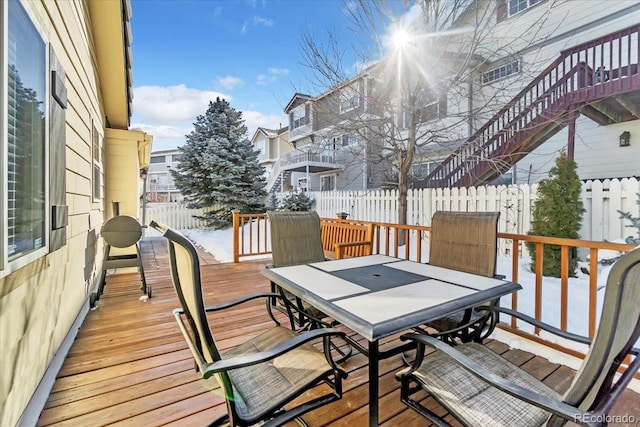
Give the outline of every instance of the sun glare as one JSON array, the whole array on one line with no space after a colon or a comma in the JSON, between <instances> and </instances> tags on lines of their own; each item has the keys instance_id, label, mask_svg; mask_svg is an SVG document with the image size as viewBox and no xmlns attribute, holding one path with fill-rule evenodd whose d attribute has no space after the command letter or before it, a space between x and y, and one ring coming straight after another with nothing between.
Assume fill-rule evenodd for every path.
<instances>
[{"instance_id":1,"label":"sun glare","mask_svg":"<svg viewBox=\"0 0 640 427\"><path fill-rule=\"evenodd\" d=\"M397 29L399 30L396 30L392 37L393 43L396 49L400 49L406 46L410 39L409 35L406 31L402 29Z\"/></svg>"}]
</instances>

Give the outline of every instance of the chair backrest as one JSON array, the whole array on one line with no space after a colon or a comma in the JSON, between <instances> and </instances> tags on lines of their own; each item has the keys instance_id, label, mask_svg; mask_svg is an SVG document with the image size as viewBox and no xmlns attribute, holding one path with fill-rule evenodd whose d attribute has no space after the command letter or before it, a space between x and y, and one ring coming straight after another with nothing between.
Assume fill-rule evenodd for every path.
<instances>
[{"instance_id":1,"label":"chair backrest","mask_svg":"<svg viewBox=\"0 0 640 427\"><path fill-rule=\"evenodd\" d=\"M150 225L157 230L163 233L168 242L169 259L173 285L186 318L192 334L191 338L193 345L189 346L194 355L194 359L210 363L221 360L221 356L208 323L203 296L199 261L197 251L194 245L182 234L165 226L152 221ZM225 371L215 375L226 396L233 396L230 378ZM234 403L228 401L227 405Z\"/></svg>"},{"instance_id":2,"label":"chair backrest","mask_svg":"<svg viewBox=\"0 0 640 427\"><path fill-rule=\"evenodd\" d=\"M606 395L610 391L614 375L621 363L640 337L640 249L636 249L622 256L612 267L608 276L599 325L597 331L586 356L570 387L563 397L565 401L584 410L594 409Z\"/></svg>"},{"instance_id":3,"label":"chair backrest","mask_svg":"<svg viewBox=\"0 0 640 427\"><path fill-rule=\"evenodd\" d=\"M429 264L490 277L494 276L496 271L497 243L497 225L500 212L465 212L437 211L433 216L431 226L429 258Z\"/></svg>"},{"instance_id":4,"label":"chair backrest","mask_svg":"<svg viewBox=\"0 0 640 427\"><path fill-rule=\"evenodd\" d=\"M168 241L169 258L173 284L181 306L194 335L194 341L202 359L209 363L217 361L221 358L208 323L202 291L199 260L196 248L184 235L166 226L160 226L159 230ZM151 226L156 228L157 223L152 222Z\"/></svg>"},{"instance_id":5,"label":"chair backrest","mask_svg":"<svg viewBox=\"0 0 640 427\"><path fill-rule=\"evenodd\" d=\"M320 220L318 215L315 211L302 212L268 211L268 216L270 224L271 247L274 267L279 267L325 261L324 252L322 246Z\"/></svg>"}]
</instances>

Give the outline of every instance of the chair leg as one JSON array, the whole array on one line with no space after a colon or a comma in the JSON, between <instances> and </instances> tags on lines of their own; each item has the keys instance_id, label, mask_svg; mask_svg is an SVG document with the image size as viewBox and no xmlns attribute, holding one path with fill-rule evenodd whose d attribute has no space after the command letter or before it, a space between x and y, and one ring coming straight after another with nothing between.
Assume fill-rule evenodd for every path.
<instances>
[{"instance_id":1,"label":"chair leg","mask_svg":"<svg viewBox=\"0 0 640 427\"><path fill-rule=\"evenodd\" d=\"M147 295L149 299L150 298L152 297L152 292L151 287L147 285L144 271L140 248L139 247L138 243L135 244L136 248L138 265L140 276L141 276L142 288L143 293Z\"/></svg>"}]
</instances>

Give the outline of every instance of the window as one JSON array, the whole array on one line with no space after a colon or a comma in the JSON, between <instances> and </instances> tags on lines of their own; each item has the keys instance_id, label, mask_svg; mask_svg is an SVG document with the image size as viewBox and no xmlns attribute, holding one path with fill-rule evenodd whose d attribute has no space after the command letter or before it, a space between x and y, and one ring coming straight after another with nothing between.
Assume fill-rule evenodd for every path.
<instances>
[{"instance_id":1,"label":"window","mask_svg":"<svg viewBox=\"0 0 640 427\"><path fill-rule=\"evenodd\" d=\"M255 150L259 152L259 157L261 158L266 157L267 152L266 154L267 141L265 140L260 140L256 142L255 146Z\"/></svg>"},{"instance_id":2,"label":"window","mask_svg":"<svg viewBox=\"0 0 640 427\"><path fill-rule=\"evenodd\" d=\"M426 178L431 172L433 172L438 165L438 162L417 162L412 165L412 174L414 178L418 180L422 180Z\"/></svg>"},{"instance_id":3,"label":"window","mask_svg":"<svg viewBox=\"0 0 640 427\"><path fill-rule=\"evenodd\" d=\"M92 180L93 184L92 189L92 197L94 202L99 202L101 197L101 174L100 157L101 142L102 138L97 129L94 123L92 129Z\"/></svg>"},{"instance_id":4,"label":"window","mask_svg":"<svg viewBox=\"0 0 640 427\"><path fill-rule=\"evenodd\" d=\"M340 94L339 111L341 114L352 110L359 107L361 103L360 100L360 95L355 89L351 88L345 88Z\"/></svg>"},{"instance_id":5,"label":"window","mask_svg":"<svg viewBox=\"0 0 640 427\"><path fill-rule=\"evenodd\" d=\"M176 154L172 155L172 162L180 162L182 157L182 154Z\"/></svg>"},{"instance_id":6,"label":"window","mask_svg":"<svg viewBox=\"0 0 640 427\"><path fill-rule=\"evenodd\" d=\"M298 187L301 191L306 192L307 192L308 188L307 183L307 178L298 178Z\"/></svg>"},{"instance_id":7,"label":"window","mask_svg":"<svg viewBox=\"0 0 640 427\"><path fill-rule=\"evenodd\" d=\"M347 134L343 134L341 138L341 143L342 147L347 147L357 145L357 138L355 135Z\"/></svg>"},{"instance_id":8,"label":"window","mask_svg":"<svg viewBox=\"0 0 640 427\"><path fill-rule=\"evenodd\" d=\"M484 83L490 83L520 72L521 69L520 64L520 60L514 60L514 61L507 63L492 69L484 73L483 72L482 81Z\"/></svg>"},{"instance_id":9,"label":"window","mask_svg":"<svg viewBox=\"0 0 640 427\"><path fill-rule=\"evenodd\" d=\"M533 6L538 3L544 0L509 0L508 6L509 6L508 12L510 17L511 16L515 15Z\"/></svg>"},{"instance_id":10,"label":"window","mask_svg":"<svg viewBox=\"0 0 640 427\"><path fill-rule=\"evenodd\" d=\"M164 156L159 156L151 157L150 159L150 163L153 164L161 164L165 163L165 156L163 155Z\"/></svg>"},{"instance_id":11,"label":"window","mask_svg":"<svg viewBox=\"0 0 640 427\"><path fill-rule=\"evenodd\" d=\"M417 97L415 111L417 124L425 123L446 116L447 98L446 94L439 94L429 90L423 90ZM407 129L409 125L409 111L404 107L396 116L396 126L400 129Z\"/></svg>"},{"instance_id":12,"label":"window","mask_svg":"<svg viewBox=\"0 0 640 427\"><path fill-rule=\"evenodd\" d=\"M290 129L292 130L305 125L309 124L310 104L306 103L304 107L304 116L299 109L291 112L289 115L290 125Z\"/></svg>"},{"instance_id":13,"label":"window","mask_svg":"<svg viewBox=\"0 0 640 427\"><path fill-rule=\"evenodd\" d=\"M48 196L45 186L47 169L47 113L48 109L47 82L48 67L45 42L19 1L0 2L0 22L8 22L7 28L0 29L0 39L7 43L0 43L7 50L1 52L0 61L2 73L0 78L3 93L7 93L7 98L0 101L0 118L1 141L8 141L2 144L0 155L6 168L1 170L3 180L7 182L6 189L2 189L0 217L6 225L0 231L2 238L0 249L0 268L8 271L19 267L45 254L47 241Z\"/></svg>"},{"instance_id":14,"label":"window","mask_svg":"<svg viewBox=\"0 0 640 427\"><path fill-rule=\"evenodd\" d=\"M327 176L321 176L320 179L321 187L321 191L334 191L335 189L336 177L335 175L329 175Z\"/></svg>"}]
</instances>

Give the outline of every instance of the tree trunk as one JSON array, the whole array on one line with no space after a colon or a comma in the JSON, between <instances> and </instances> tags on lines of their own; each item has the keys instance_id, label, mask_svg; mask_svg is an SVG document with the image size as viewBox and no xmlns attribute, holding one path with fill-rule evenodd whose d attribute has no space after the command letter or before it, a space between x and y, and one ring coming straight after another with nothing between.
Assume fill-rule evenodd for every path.
<instances>
[{"instance_id":1,"label":"tree trunk","mask_svg":"<svg viewBox=\"0 0 640 427\"><path fill-rule=\"evenodd\" d=\"M408 177L413 161L416 145L416 121L414 100L410 98L411 111L409 118L408 128L407 151L399 153L398 196L398 224L407 225L407 209ZM398 234L398 245L401 246L405 244L405 236L403 231Z\"/></svg>"}]
</instances>

